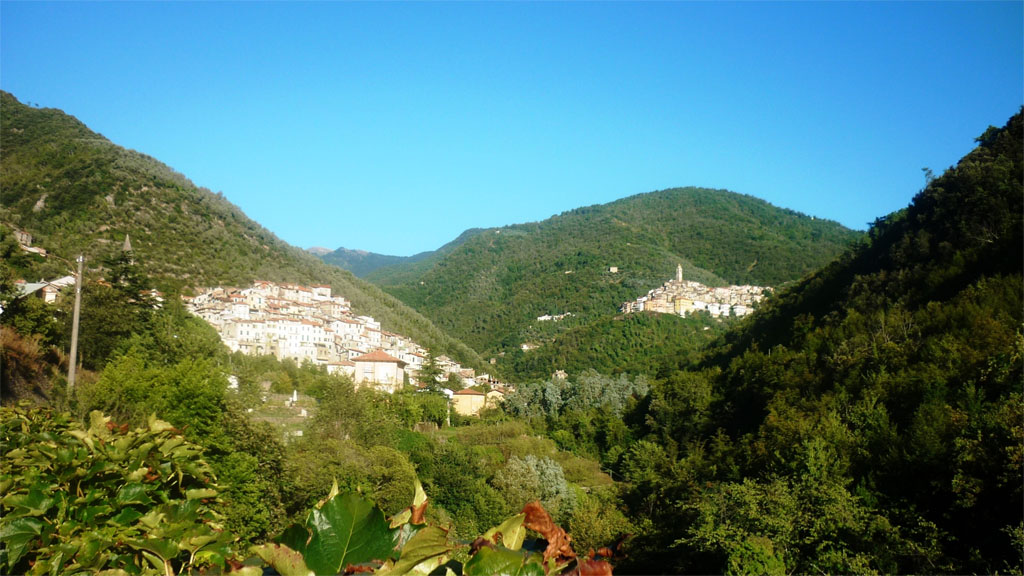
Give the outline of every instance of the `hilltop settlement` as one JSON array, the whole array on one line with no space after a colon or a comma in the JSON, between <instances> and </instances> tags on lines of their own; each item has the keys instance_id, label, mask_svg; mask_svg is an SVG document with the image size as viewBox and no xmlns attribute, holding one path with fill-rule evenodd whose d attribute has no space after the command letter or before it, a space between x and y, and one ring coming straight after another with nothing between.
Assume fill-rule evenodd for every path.
<instances>
[{"instance_id":1,"label":"hilltop settlement","mask_svg":"<svg viewBox=\"0 0 1024 576\"><path fill-rule=\"evenodd\" d=\"M358 385L368 385L392 393L407 383L415 383L415 375L428 359L428 351L407 337L386 331L371 316L357 316L352 313L350 302L341 296L333 295L330 287L322 285L306 286L257 280L252 286L242 289L217 287L209 289L194 297L183 297L187 308L213 326L229 349L251 355L273 355L280 360L289 359L325 367L332 374L345 373ZM491 381L487 374L480 375L445 356L439 356L434 361L445 375L457 374L468 387Z\"/></svg>"},{"instance_id":2,"label":"hilltop settlement","mask_svg":"<svg viewBox=\"0 0 1024 576\"><path fill-rule=\"evenodd\" d=\"M743 316L753 312L755 306L772 288L746 285L719 287L711 287L692 281L683 281L682 265L678 265L675 278L635 300L623 304L620 310L625 313L646 311L659 313L674 314L685 317L700 312L706 312L713 317L734 316Z\"/></svg>"}]
</instances>

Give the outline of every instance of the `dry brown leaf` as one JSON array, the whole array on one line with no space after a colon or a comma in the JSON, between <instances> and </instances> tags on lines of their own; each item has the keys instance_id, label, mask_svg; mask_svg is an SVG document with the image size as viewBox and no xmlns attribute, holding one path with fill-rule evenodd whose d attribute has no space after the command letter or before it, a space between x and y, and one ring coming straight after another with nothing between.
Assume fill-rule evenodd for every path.
<instances>
[{"instance_id":1,"label":"dry brown leaf","mask_svg":"<svg viewBox=\"0 0 1024 576\"><path fill-rule=\"evenodd\" d=\"M543 554L545 563L554 558L556 563L569 560L576 557L570 545L571 537L560 527L555 524L549 514L542 506L538 500L526 505L523 510L525 517L524 524L527 528L539 532L549 544Z\"/></svg>"},{"instance_id":2,"label":"dry brown leaf","mask_svg":"<svg viewBox=\"0 0 1024 576\"><path fill-rule=\"evenodd\" d=\"M585 559L587 560L580 560L577 566L577 572L579 576L613 576L612 567L608 562L601 560Z\"/></svg>"}]
</instances>

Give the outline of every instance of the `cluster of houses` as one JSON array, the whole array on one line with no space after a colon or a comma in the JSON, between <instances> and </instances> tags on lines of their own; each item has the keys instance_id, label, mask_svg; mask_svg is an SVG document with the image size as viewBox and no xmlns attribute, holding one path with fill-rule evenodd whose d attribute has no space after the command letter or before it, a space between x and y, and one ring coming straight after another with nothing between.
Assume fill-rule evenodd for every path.
<instances>
[{"instance_id":1,"label":"cluster of houses","mask_svg":"<svg viewBox=\"0 0 1024 576\"><path fill-rule=\"evenodd\" d=\"M621 312L628 313L644 311L679 315L685 317L696 312L708 312L712 317L735 316L743 316L753 312L754 305L770 292L770 288L749 285L720 287L711 287L692 281L683 281L681 264L676 269L676 277L634 301L624 303L621 308Z\"/></svg>"},{"instance_id":2,"label":"cluster of houses","mask_svg":"<svg viewBox=\"0 0 1024 576\"><path fill-rule=\"evenodd\" d=\"M75 277L71 275L49 281L42 279L38 282L26 282L23 278L15 281L15 297L31 296L40 298L48 304L54 304L57 300L59 294L62 289L75 284ZM45 249L32 246L32 235L25 231L11 227L13 234L22 251L46 257L47 253ZM0 303L0 313L3 309L3 303Z\"/></svg>"},{"instance_id":3,"label":"cluster of houses","mask_svg":"<svg viewBox=\"0 0 1024 576\"><path fill-rule=\"evenodd\" d=\"M46 304L55 304L61 290L76 283L75 276L69 275L54 280L48 281L42 279L38 282L30 282L20 279L15 282L15 288L18 296L35 296L41 298Z\"/></svg>"},{"instance_id":4,"label":"cluster of houses","mask_svg":"<svg viewBox=\"0 0 1024 576\"><path fill-rule=\"evenodd\" d=\"M350 302L341 296L333 295L331 287L323 285L306 286L257 280L252 286L240 289L219 287L206 290L194 297L183 297L187 309L214 326L229 349L251 355L273 355L280 360L291 359L299 363L308 362L324 367L332 374L346 373L358 385L372 386L382 391L395 392L407 383L416 385L416 375L428 359L428 351L408 338L382 329L380 323L369 316L356 316L351 309ZM484 404L475 401L477 394L486 400L486 394L470 389L478 384L499 384L486 374L479 375L444 355L434 359L445 380L452 374L460 377L467 389L454 393L453 406L460 413L480 404L472 413L478 413Z\"/></svg>"}]
</instances>

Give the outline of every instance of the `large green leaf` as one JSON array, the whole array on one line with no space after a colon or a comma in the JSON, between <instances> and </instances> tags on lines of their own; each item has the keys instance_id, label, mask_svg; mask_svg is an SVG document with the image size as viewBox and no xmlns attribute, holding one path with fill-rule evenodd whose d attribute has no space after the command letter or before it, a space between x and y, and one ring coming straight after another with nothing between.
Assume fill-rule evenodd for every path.
<instances>
[{"instance_id":1,"label":"large green leaf","mask_svg":"<svg viewBox=\"0 0 1024 576\"><path fill-rule=\"evenodd\" d=\"M106 505L101 505L99 506L88 506L81 509L78 513L81 519L81 521L87 524L94 522L97 517L111 513L113 511L113 507Z\"/></svg>"},{"instance_id":2,"label":"large green leaf","mask_svg":"<svg viewBox=\"0 0 1024 576\"><path fill-rule=\"evenodd\" d=\"M311 534L308 529L301 525L293 524L274 540L278 543L287 546L293 550L300 551L304 551L309 542Z\"/></svg>"},{"instance_id":3,"label":"large green leaf","mask_svg":"<svg viewBox=\"0 0 1024 576\"><path fill-rule=\"evenodd\" d=\"M153 501L147 493L147 488L144 484L137 482L133 482L125 485L119 490L116 498L116 502L121 505L132 504L140 504L144 505L153 504Z\"/></svg>"},{"instance_id":4,"label":"large green leaf","mask_svg":"<svg viewBox=\"0 0 1024 576\"><path fill-rule=\"evenodd\" d=\"M416 569L429 561L439 559L450 551L447 539L447 532L439 527L429 526L420 530L402 547L401 556L394 566L380 574L384 576L400 576L412 573L429 573L430 570L421 571ZM431 568L436 568L432 563Z\"/></svg>"},{"instance_id":5,"label":"large green leaf","mask_svg":"<svg viewBox=\"0 0 1024 576\"><path fill-rule=\"evenodd\" d=\"M499 525L486 532L483 537L497 545L497 537L499 533L501 536L501 543L507 548L514 551L519 550L523 543L526 534L526 530L524 526L525 514L518 514L507 519Z\"/></svg>"},{"instance_id":6,"label":"large green leaf","mask_svg":"<svg viewBox=\"0 0 1024 576\"><path fill-rule=\"evenodd\" d=\"M23 517L4 524L0 528L0 539L7 546L9 567L13 567L25 552L27 545L41 533L44 523L36 518L28 517Z\"/></svg>"},{"instance_id":7,"label":"large green leaf","mask_svg":"<svg viewBox=\"0 0 1024 576\"><path fill-rule=\"evenodd\" d=\"M318 509L313 509L307 519L307 526L313 534L302 553L307 566L317 574L335 574L343 570L346 566L364 563L374 560L386 560L393 545L393 531L389 527L382 511L370 502L355 494L336 495Z\"/></svg>"},{"instance_id":8,"label":"large green leaf","mask_svg":"<svg viewBox=\"0 0 1024 576\"><path fill-rule=\"evenodd\" d=\"M125 507L109 521L118 524L121 526L129 526L144 515L133 508Z\"/></svg>"},{"instance_id":9,"label":"large green leaf","mask_svg":"<svg viewBox=\"0 0 1024 576\"><path fill-rule=\"evenodd\" d=\"M42 516L55 504L55 499L47 495L41 490L34 488L26 495L10 495L3 499L3 505L6 507L14 507L16 516Z\"/></svg>"},{"instance_id":10,"label":"large green leaf","mask_svg":"<svg viewBox=\"0 0 1024 576\"><path fill-rule=\"evenodd\" d=\"M539 563L530 561L529 555L520 552L512 551L502 547L483 547L465 564L463 572L464 576L544 576L543 567Z\"/></svg>"},{"instance_id":11,"label":"large green leaf","mask_svg":"<svg viewBox=\"0 0 1024 576\"><path fill-rule=\"evenodd\" d=\"M176 558L180 550L177 544L169 539L152 538L137 540L131 540L127 542L131 547L139 550L148 551L158 556L164 561Z\"/></svg>"}]
</instances>

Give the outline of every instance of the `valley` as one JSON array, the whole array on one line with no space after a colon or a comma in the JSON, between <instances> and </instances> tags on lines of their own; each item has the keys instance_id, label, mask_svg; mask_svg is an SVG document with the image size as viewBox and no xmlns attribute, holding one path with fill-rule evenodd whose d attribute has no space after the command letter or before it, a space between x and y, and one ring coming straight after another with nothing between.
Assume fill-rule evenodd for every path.
<instances>
[{"instance_id":1,"label":"valley","mask_svg":"<svg viewBox=\"0 0 1024 576\"><path fill-rule=\"evenodd\" d=\"M880 218L864 233L723 189L671 188L571 210L540 222L470 230L438 250L399 260L342 250L315 255L286 244L227 201L142 153L121 149L63 111L28 107L6 92L0 94L0 191L0 290L2 498L0 571L7 573L290 573L491 574L513 565L521 573L995 573L1021 570L1024 341L1024 116L1017 112L1003 127L981 130L974 150L918 193L909 206ZM35 283L65 277L79 252L87 258L81 297L80 358L67 358L75 290L70 283ZM367 540L365 558L341 543L319 546L337 526ZM450 399L458 393L492 400L465 411ZM83 369L74 389L64 376L71 361ZM373 362L395 369L382 379Z\"/></svg>"},{"instance_id":2,"label":"valley","mask_svg":"<svg viewBox=\"0 0 1024 576\"><path fill-rule=\"evenodd\" d=\"M499 373L514 377L514 362L504 362L527 342L529 327L538 316L571 312L579 323L603 322L617 314L623 302L638 298L670 278L681 263L685 277L712 287L748 283L780 287L827 263L862 235L831 222L771 206L762 200L722 190L681 188L636 195L604 205L579 208L537 223L518 224L497 229L471 230L425 259L377 269L364 277L431 319L438 326L487 357L497 357Z\"/></svg>"}]
</instances>

